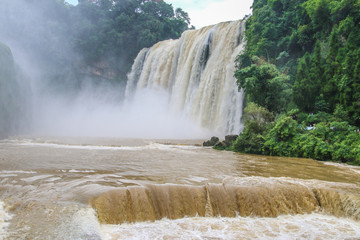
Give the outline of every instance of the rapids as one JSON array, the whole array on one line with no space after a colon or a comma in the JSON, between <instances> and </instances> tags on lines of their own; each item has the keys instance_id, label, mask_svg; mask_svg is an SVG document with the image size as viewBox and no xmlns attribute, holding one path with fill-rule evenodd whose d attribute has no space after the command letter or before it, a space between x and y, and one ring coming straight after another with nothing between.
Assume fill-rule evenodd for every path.
<instances>
[{"instance_id":1,"label":"rapids","mask_svg":"<svg viewBox=\"0 0 360 240\"><path fill-rule=\"evenodd\" d=\"M207 239L360 239L360 168L341 164L320 162L308 159L272 157L221 152L198 146L201 141L193 140L147 140L100 138L13 138L0 141L0 239Z\"/></svg>"}]
</instances>

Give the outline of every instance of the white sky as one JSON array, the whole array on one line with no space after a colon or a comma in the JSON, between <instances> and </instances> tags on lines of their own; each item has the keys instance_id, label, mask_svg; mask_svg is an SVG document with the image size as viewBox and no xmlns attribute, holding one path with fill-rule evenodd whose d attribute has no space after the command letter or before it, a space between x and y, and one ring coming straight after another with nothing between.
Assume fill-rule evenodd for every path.
<instances>
[{"instance_id":1,"label":"white sky","mask_svg":"<svg viewBox=\"0 0 360 240\"><path fill-rule=\"evenodd\" d=\"M204 26L212 25L220 22L236 20L241 19L247 14L252 13L250 8L254 0L165 0L166 3L172 4L174 8L181 8L188 13L191 20L191 24L195 26L198 29ZM77 4L77 0L65 0L68 2L73 4Z\"/></svg>"},{"instance_id":2,"label":"white sky","mask_svg":"<svg viewBox=\"0 0 360 240\"><path fill-rule=\"evenodd\" d=\"M176 8L182 8L186 13L187 11L191 20L191 24L198 28L219 23L220 22L236 20L241 19L246 15L252 13L250 8L254 0L165 0L165 2L170 3Z\"/></svg>"}]
</instances>

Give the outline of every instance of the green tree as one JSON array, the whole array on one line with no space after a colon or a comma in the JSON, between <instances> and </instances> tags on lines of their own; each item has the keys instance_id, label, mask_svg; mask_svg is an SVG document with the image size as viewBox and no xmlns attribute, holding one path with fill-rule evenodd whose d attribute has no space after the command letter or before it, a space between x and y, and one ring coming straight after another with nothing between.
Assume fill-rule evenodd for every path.
<instances>
[{"instance_id":1,"label":"green tree","mask_svg":"<svg viewBox=\"0 0 360 240\"><path fill-rule=\"evenodd\" d=\"M299 64L297 71L296 80L293 86L293 97L294 101L297 105L302 111L309 112L313 111L315 104L316 93L316 89L314 89L313 79L311 79L310 74L310 57L308 53L306 53L304 57L300 59Z\"/></svg>"},{"instance_id":2,"label":"green tree","mask_svg":"<svg viewBox=\"0 0 360 240\"><path fill-rule=\"evenodd\" d=\"M285 109L300 108L289 115L281 114L273 124L267 124L265 128L254 121L248 121L244 115L245 129L237 140L235 147L237 151L286 156L308 157L320 160L332 160L360 164L360 134L354 130L360 129L360 0L313 0L295 1L273 0L254 0L253 9L253 14L247 21L246 37L247 43L245 50L238 58L236 75L239 87L245 88L246 102L253 102L274 112L282 114ZM288 79L287 83L293 91L293 102L288 100L283 104L275 101L280 108L274 107L269 101L273 101L275 95L273 89L282 84L274 84L277 75L285 73ZM316 128L306 131L303 125L307 126L311 124L316 124ZM279 87L277 91L280 97L286 88ZM315 112L310 115L304 112ZM349 123L358 127L353 127Z\"/></svg>"},{"instance_id":3,"label":"green tree","mask_svg":"<svg viewBox=\"0 0 360 240\"><path fill-rule=\"evenodd\" d=\"M188 14L181 9L174 10L171 4L156 0L98 0L94 1L84 0L71 10L72 11L73 33L73 40L75 48L78 52L88 64L93 64L105 60L126 80L125 74L129 71L135 57L142 48L149 47L159 41L172 38L179 38L183 32L189 28L190 20Z\"/></svg>"},{"instance_id":4,"label":"green tree","mask_svg":"<svg viewBox=\"0 0 360 240\"><path fill-rule=\"evenodd\" d=\"M335 25L331 33L330 38L329 52L327 57L325 69L325 83L323 88L322 91L324 95L325 101L327 101L330 105L330 109L333 110L337 101L338 96L338 92L337 83L339 75L338 74L339 71L341 66L339 62L337 57L339 52L340 44L338 33L338 27L336 26Z\"/></svg>"},{"instance_id":5,"label":"green tree","mask_svg":"<svg viewBox=\"0 0 360 240\"><path fill-rule=\"evenodd\" d=\"M239 136L233 144L232 148L234 151L246 153L258 154L262 154L262 147L265 141L265 137L268 126L274 119L274 115L266 109L254 103L251 102L247 104L244 110L244 130Z\"/></svg>"},{"instance_id":6,"label":"green tree","mask_svg":"<svg viewBox=\"0 0 360 240\"><path fill-rule=\"evenodd\" d=\"M318 40L315 45L314 53L311 56L308 52L299 60L299 64L297 70L296 78L295 82L293 86L293 99L295 103L302 111L310 113L316 110L316 103L320 93L321 89L321 85L323 81L323 71L322 64L323 62L321 56L320 43Z\"/></svg>"},{"instance_id":7,"label":"green tree","mask_svg":"<svg viewBox=\"0 0 360 240\"><path fill-rule=\"evenodd\" d=\"M283 115L278 118L275 123L272 129L268 133L265 138L264 148L264 152L271 155L286 156L292 156L294 152L293 145L294 137L298 134L299 130L298 127L298 123L289 116Z\"/></svg>"},{"instance_id":8,"label":"green tree","mask_svg":"<svg viewBox=\"0 0 360 240\"><path fill-rule=\"evenodd\" d=\"M284 110L291 97L291 90L289 84L289 76L282 73L277 69L275 65L270 64L254 56L252 59L254 63L248 67L238 69L235 74L239 88L245 88L246 94L248 100L257 104L260 106L265 108L272 112L280 112Z\"/></svg>"}]
</instances>

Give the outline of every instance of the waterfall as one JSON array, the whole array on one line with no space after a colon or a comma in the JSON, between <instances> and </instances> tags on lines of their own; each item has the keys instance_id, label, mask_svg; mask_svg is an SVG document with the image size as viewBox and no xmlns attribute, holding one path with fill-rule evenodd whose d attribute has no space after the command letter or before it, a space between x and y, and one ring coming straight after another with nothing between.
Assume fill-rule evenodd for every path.
<instances>
[{"instance_id":1,"label":"waterfall","mask_svg":"<svg viewBox=\"0 0 360 240\"><path fill-rule=\"evenodd\" d=\"M168 94L169 110L189 118L200 126L222 135L231 134L237 134L242 130L241 119L242 114L243 92L239 92L234 75L235 71L235 59L245 46L244 37L245 21L238 21L221 23L216 25L205 27L199 30L191 30L184 32L181 38L177 40L168 40L160 42L148 49L144 49L140 52L135 60L131 71L128 75L128 82L125 95L129 98L142 89L164 89Z\"/></svg>"},{"instance_id":2,"label":"waterfall","mask_svg":"<svg viewBox=\"0 0 360 240\"><path fill-rule=\"evenodd\" d=\"M251 178L244 178L240 184L208 184L204 186L164 185L152 185L122 188L107 192L89 201L90 205L95 208L100 222L110 224L119 224L127 222L156 221L164 218L175 219L187 217L234 217L238 216L247 217L277 217L281 215L309 214L319 210L338 217L347 217L360 221L360 200L359 195L330 188L314 187L282 180L268 184L263 181L260 185L245 183Z\"/></svg>"}]
</instances>

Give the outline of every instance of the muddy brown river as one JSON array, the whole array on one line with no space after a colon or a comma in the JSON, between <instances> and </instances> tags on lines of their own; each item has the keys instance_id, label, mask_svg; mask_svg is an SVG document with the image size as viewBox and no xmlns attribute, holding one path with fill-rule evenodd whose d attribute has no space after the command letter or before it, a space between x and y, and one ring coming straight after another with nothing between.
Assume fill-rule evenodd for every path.
<instances>
[{"instance_id":1,"label":"muddy brown river","mask_svg":"<svg viewBox=\"0 0 360 240\"><path fill-rule=\"evenodd\" d=\"M198 146L203 141L191 140L147 140L96 138L13 138L0 141L0 239L162 239L360 239L360 168L336 163L319 162L309 159L257 156L218 151Z\"/></svg>"}]
</instances>

